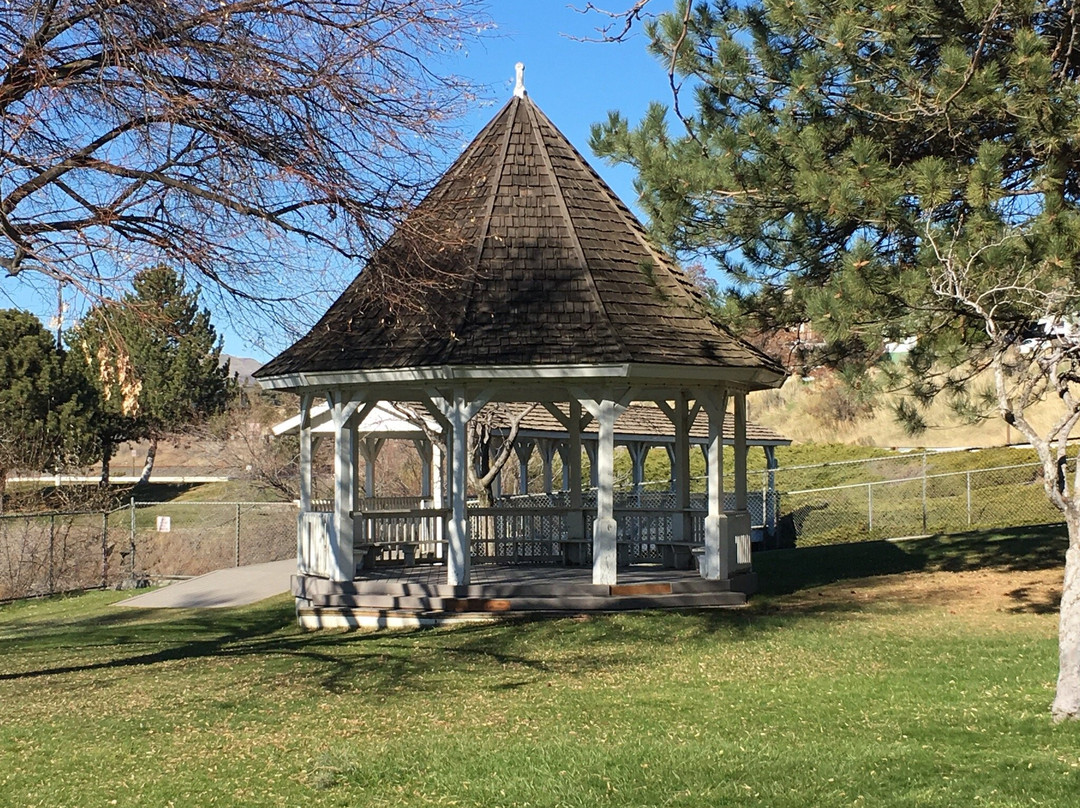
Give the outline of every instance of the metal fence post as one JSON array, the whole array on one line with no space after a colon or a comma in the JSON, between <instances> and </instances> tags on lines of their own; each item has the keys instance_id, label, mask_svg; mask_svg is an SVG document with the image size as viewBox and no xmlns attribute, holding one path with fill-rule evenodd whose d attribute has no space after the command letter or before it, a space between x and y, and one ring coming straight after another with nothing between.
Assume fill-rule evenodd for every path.
<instances>
[{"instance_id":1,"label":"metal fence post","mask_svg":"<svg viewBox=\"0 0 1080 808\"><path fill-rule=\"evenodd\" d=\"M130 540L129 553L130 577L134 581L135 573L136 533L136 501L134 497L130 498Z\"/></svg>"},{"instance_id":2,"label":"metal fence post","mask_svg":"<svg viewBox=\"0 0 1080 808\"><path fill-rule=\"evenodd\" d=\"M924 451L922 459L922 534L927 533L927 455Z\"/></svg>"},{"instance_id":3,"label":"metal fence post","mask_svg":"<svg viewBox=\"0 0 1080 808\"><path fill-rule=\"evenodd\" d=\"M867 483L868 507L868 531L873 532L873 506L872 483Z\"/></svg>"},{"instance_id":4,"label":"metal fence post","mask_svg":"<svg viewBox=\"0 0 1080 808\"><path fill-rule=\"evenodd\" d=\"M107 588L108 584L108 511L102 511L102 518L101 548L102 552L102 576L101 583L102 589Z\"/></svg>"},{"instance_id":5,"label":"metal fence post","mask_svg":"<svg viewBox=\"0 0 1080 808\"><path fill-rule=\"evenodd\" d=\"M967 526L970 528L972 524L972 507L971 484L971 472L970 470L966 472L966 498L967 520Z\"/></svg>"},{"instance_id":6,"label":"metal fence post","mask_svg":"<svg viewBox=\"0 0 1080 808\"><path fill-rule=\"evenodd\" d=\"M771 501L768 502L768 517L766 521L766 527L770 537L775 536L779 517L779 511L778 496L776 486L776 468L769 468L767 471L767 490L772 493Z\"/></svg>"},{"instance_id":7,"label":"metal fence post","mask_svg":"<svg viewBox=\"0 0 1080 808\"><path fill-rule=\"evenodd\" d=\"M49 528L49 558L48 581L48 588L49 594L53 594L55 590L54 550L55 546L55 515L51 513Z\"/></svg>"},{"instance_id":8,"label":"metal fence post","mask_svg":"<svg viewBox=\"0 0 1080 808\"><path fill-rule=\"evenodd\" d=\"M235 566L240 567L240 530L241 508L239 502L235 506Z\"/></svg>"}]
</instances>

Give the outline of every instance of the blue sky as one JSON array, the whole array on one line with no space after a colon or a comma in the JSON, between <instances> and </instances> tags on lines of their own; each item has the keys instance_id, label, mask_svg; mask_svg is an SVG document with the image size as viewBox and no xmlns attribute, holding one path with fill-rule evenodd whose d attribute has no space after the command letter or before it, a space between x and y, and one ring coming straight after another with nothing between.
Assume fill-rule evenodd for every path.
<instances>
[{"instance_id":1,"label":"blue sky","mask_svg":"<svg viewBox=\"0 0 1080 808\"><path fill-rule=\"evenodd\" d=\"M485 98L459 125L463 149L512 95L515 63L521 61L526 65L525 84L531 98L586 158L627 204L638 212L633 186L633 172L627 168L609 166L592 156L588 148L589 126L606 118L608 110L617 109L635 123L644 113L652 100L668 101L669 91L666 74L662 66L646 52L645 34L638 32L627 41L619 44L579 41L573 38L597 37L595 29L606 21L596 13L581 14L563 0L491 0L488 9L496 28L466 52L457 54L442 67L470 79L483 89ZM18 306L29 310L48 323L57 310L55 286L40 282L35 290L0 280L0 307ZM250 339L230 329L224 317L213 318L224 339L226 353L265 361L271 356L253 346ZM632 0L597 0L597 5L614 10L632 6ZM671 0L653 0L649 8L655 12L670 9ZM270 336L269 343L281 342ZM449 154L447 164L457 155Z\"/></svg>"},{"instance_id":2,"label":"blue sky","mask_svg":"<svg viewBox=\"0 0 1080 808\"><path fill-rule=\"evenodd\" d=\"M489 8L498 27L494 35L475 47L452 68L486 87L492 103L473 112L461 127L468 141L510 97L514 86L514 64L519 61L526 65L525 82L528 93L549 118L587 158L624 201L636 208L632 171L624 167L611 167L592 157L588 147L590 125L605 119L609 110L619 110L636 123L654 99L667 103L670 93L667 76L662 66L646 52L646 39L640 31L623 43L582 42L570 37L597 37L596 27L607 21L596 13L582 14L563 0L495 0ZM598 0L597 5L615 10L633 5L630 0ZM668 9L673 4L665 0L653 0L649 7L657 12Z\"/></svg>"}]
</instances>

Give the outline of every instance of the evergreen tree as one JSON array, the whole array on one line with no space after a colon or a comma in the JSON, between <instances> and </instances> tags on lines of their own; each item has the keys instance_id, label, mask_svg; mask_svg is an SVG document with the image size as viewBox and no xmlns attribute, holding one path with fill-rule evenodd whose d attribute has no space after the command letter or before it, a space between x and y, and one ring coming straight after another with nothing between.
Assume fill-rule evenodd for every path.
<instances>
[{"instance_id":1,"label":"evergreen tree","mask_svg":"<svg viewBox=\"0 0 1080 808\"><path fill-rule=\"evenodd\" d=\"M198 291L187 291L182 277L169 267L159 266L139 272L133 280L133 290L118 302L94 306L68 338L83 359L87 375L100 394L102 412L98 422L103 465L102 484L108 483L110 459L120 441L149 440L149 447L140 482L149 480L160 438L223 410L232 392L228 364L221 364L221 344L207 309L199 310Z\"/></svg>"},{"instance_id":2,"label":"evergreen tree","mask_svg":"<svg viewBox=\"0 0 1080 808\"><path fill-rule=\"evenodd\" d=\"M771 326L812 320L828 340L827 358L852 375L879 358L884 341L917 336L907 369L914 398L896 413L914 429L923 426L921 407L942 392L964 413L996 411L1036 447L1043 465L1046 496L1063 512L1070 536L1061 606L1059 683L1052 711L1056 718L1080 718L1080 476L1067 479L1066 442L1080 418L1080 342L1064 334L1080 309L1080 23L1074 3L1048 0L922 0L850 3L821 0L723 0L678 7L649 25L650 47L671 68L675 116L656 104L635 128L616 112L592 134L597 153L637 167L642 198L656 238L677 253L710 256L733 277L742 317ZM1060 401L1059 419L1041 434L1024 414L1030 404L1043 397ZM1039 321L1044 325L1034 350L1022 352L1015 345ZM976 390L970 379L989 368L994 381L989 390Z\"/></svg>"},{"instance_id":3,"label":"evergreen tree","mask_svg":"<svg viewBox=\"0 0 1080 808\"><path fill-rule=\"evenodd\" d=\"M9 471L16 469L38 472L52 472L73 468L88 462L95 452L95 432L93 425L96 398L78 373L71 373L64 352L58 348L53 337L32 314L16 310L2 310L0 314L0 495L4 492Z\"/></svg>"}]
</instances>

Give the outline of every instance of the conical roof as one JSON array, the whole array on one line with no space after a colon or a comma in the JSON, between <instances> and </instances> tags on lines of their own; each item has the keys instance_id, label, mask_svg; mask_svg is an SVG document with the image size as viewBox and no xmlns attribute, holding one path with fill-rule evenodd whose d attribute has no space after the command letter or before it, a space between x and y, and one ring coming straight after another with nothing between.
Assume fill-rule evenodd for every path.
<instances>
[{"instance_id":1,"label":"conical roof","mask_svg":"<svg viewBox=\"0 0 1080 808\"><path fill-rule=\"evenodd\" d=\"M699 292L688 277L651 245L640 223L529 97L514 97L495 115L412 214L307 335L259 370L261 378L413 368L619 365L661 365L732 370L752 388L778 385L785 374L775 362L735 337L710 318Z\"/></svg>"}]
</instances>

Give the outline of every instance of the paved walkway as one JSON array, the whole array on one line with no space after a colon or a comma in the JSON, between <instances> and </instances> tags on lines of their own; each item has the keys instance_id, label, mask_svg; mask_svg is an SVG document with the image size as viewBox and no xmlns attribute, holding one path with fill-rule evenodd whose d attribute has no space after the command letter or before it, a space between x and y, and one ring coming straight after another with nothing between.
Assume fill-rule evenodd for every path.
<instances>
[{"instance_id":1,"label":"paved walkway","mask_svg":"<svg viewBox=\"0 0 1080 808\"><path fill-rule=\"evenodd\" d=\"M219 570L185 581L177 582L134 596L115 605L145 608L221 608L247 605L289 591L290 585L290 576L296 572L296 559Z\"/></svg>"},{"instance_id":2,"label":"paved walkway","mask_svg":"<svg viewBox=\"0 0 1080 808\"><path fill-rule=\"evenodd\" d=\"M243 606L289 591L291 576L297 571L295 558L281 561L219 570L189 580L173 583L120 601L115 605L145 608L218 608ZM492 584L518 582L539 583L591 583L591 567L540 566L510 566L477 564L472 567L472 583L477 584ZM445 566L419 565L408 567L388 565L358 574L357 580L387 580L405 583L445 584ZM661 568L656 564L619 569L619 584L680 580L696 580L700 577L696 571L683 571Z\"/></svg>"}]
</instances>

